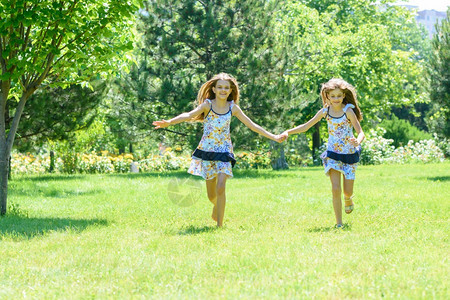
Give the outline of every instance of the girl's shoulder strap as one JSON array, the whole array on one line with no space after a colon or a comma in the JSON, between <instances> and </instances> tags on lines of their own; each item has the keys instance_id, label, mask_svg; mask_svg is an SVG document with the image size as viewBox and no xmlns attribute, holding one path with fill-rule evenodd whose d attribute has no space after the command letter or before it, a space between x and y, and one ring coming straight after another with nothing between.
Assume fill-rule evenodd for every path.
<instances>
[{"instance_id":1,"label":"girl's shoulder strap","mask_svg":"<svg viewBox=\"0 0 450 300\"><path fill-rule=\"evenodd\" d=\"M356 107L354 105L349 103L348 105L347 103L343 109L344 113L346 113L348 109L348 108L352 108L352 109Z\"/></svg>"},{"instance_id":2,"label":"girl's shoulder strap","mask_svg":"<svg viewBox=\"0 0 450 300\"><path fill-rule=\"evenodd\" d=\"M210 105L208 112L204 115L204 119L206 119L207 115L208 116L212 109L212 103L210 99L205 99L205 102L209 103L209 107Z\"/></svg>"}]
</instances>

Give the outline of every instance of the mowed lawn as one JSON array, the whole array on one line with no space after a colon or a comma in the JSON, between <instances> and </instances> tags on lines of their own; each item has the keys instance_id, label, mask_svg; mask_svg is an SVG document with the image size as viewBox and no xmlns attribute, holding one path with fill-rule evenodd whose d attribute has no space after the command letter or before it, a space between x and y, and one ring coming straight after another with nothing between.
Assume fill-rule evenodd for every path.
<instances>
[{"instance_id":1,"label":"mowed lawn","mask_svg":"<svg viewBox=\"0 0 450 300\"><path fill-rule=\"evenodd\" d=\"M355 186L355 212L344 216L345 230L335 229L330 184L321 167L292 169L287 171L257 170L235 170L235 177L227 182L227 200L224 227L218 230L210 217L212 206L207 198L204 183L183 172L138 174L17 176L9 182L10 213L0 219L0 299L68 299L226 298L298 298L309 299L376 298L449 299L449 262L450 162L438 164L359 166ZM189 192L193 205L181 206L175 202ZM177 193L167 193L175 180L186 181Z\"/></svg>"}]
</instances>

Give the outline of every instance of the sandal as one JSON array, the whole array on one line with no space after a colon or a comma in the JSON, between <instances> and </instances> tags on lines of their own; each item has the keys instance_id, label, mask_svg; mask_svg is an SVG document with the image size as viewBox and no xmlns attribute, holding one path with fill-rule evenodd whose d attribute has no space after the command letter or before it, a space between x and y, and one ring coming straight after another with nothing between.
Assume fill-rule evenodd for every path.
<instances>
[{"instance_id":1,"label":"sandal","mask_svg":"<svg viewBox=\"0 0 450 300\"><path fill-rule=\"evenodd\" d=\"M345 201L345 212L346 214L350 214L353 210L354 208L354 204L352 200L353 196L349 197L348 199L344 199Z\"/></svg>"},{"instance_id":2,"label":"sandal","mask_svg":"<svg viewBox=\"0 0 450 300\"><path fill-rule=\"evenodd\" d=\"M342 224L336 224L335 227L337 229L343 229L344 227L344 225Z\"/></svg>"}]
</instances>

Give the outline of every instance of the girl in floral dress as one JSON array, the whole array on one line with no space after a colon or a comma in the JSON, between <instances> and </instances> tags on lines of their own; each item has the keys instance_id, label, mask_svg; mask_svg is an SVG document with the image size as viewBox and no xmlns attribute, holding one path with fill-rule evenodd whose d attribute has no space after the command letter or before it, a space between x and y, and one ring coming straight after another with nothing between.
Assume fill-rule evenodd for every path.
<instances>
[{"instance_id":1,"label":"girl in floral dress","mask_svg":"<svg viewBox=\"0 0 450 300\"><path fill-rule=\"evenodd\" d=\"M359 122L363 119L359 108L354 87L342 79L332 79L321 86L321 96L324 108L318 111L316 115L306 123L289 130L285 131L282 135L286 137L292 134L304 132L325 117L327 121L329 136L327 146L327 150L321 155L326 173L330 178L332 187L333 204L336 220L336 227L342 227L341 173L343 176L343 187L345 206L345 212L348 214L352 212L354 208L353 197L353 189L357 164L361 150L360 145L365 137ZM353 134L353 128L357 134L357 139Z\"/></svg>"},{"instance_id":2,"label":"girl in floral dress","mask_svg":"<svg viewBox=\"0 0 450 300\"><path fill-rule=\"evenodd\" d=\"M182 114L169 120L154 121L155 129L162 128L186 121L193 120L203 121L204 125L204 130L202 138L197 148L192 155L192 161L188 172L191 174L201 176L206 180L208 198L214 204L212 218L217 222L217 226L221 227L223 223L226 199L225 190L227 179L233 176L232 169L234 165L235 161L230 135L230 127L231 117L235 116L243 123L252 130L270 139L281 142L286 138L280 135L276 136L256 124L243 113L239 106L239 88L236 79L230 75L225 73L219 73L201 86L196 101L197 106L194 110Z\"/></svg>"}]
</instances>

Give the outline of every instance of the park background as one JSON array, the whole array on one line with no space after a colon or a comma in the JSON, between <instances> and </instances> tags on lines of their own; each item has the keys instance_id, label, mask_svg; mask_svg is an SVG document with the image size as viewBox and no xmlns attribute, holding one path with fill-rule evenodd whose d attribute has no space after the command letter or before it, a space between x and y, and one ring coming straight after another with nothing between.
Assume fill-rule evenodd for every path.
<instances>
[{"instance_id":1,"label":"park background","mask_svg":"<svg viewBox=\"0 0 450 300\"><path fill-rule=\"evenodd\" d=\"M448 297L448 260L443 258L448 249L448 189L449 121L449 11L432 36L416 20L416 12L388 1L353 0L301 1L76 1L70 2L8 0L0 3L1 63L0 147L1 231L3 266L4 296L67 297L75 289L74 297L200 296L240 296L295 296L328 298L435 297ZM205 225L204 199L185 209L168 201L167 188L172 177L185 179L184 171L202 133L202 123L185 123L162 130L153 130L152 121L171 118L193 108L199 86L218 72L228 72L237 78L241 91L241 109L257 123L275 134L309 120L320 108L319 86L333 77L343 78L355 86L364 119L361 123L367 137L364 143L359 176L360 218L351 215L345 231L336 233L332 228L328 181L318 166L327 135L326 122L320 122L306 134L298 135L279 145L261 137L233 119L232 138L238 160L230 190L229 218L224 232ZM336 240L357 251L340 262L326 260L335 248L341 249ZM218 275L211 282L224 288L216 292L206 279L214 268L232 277L224 286ZM185 251L201 254L212 250L212 257L203 263L191 255L189 263L182 259ZM256 256L243 260L229 244L233 241ZM321 262L323 269L314 269L295 251L299 246L310 259ZM357 282L358 288L352 291L352 281L359 271L372 272L369 279ZM250 193L261 194L258 207L239 198ZM217 242L225 248L229 261L223 262L213 244ZM92 256L88 259L69 250L74 246ZM130 174L130 163L139 166L139 174ZM175 270L170 261L182 271L176 276L166 269ZM327 246L317 253L317 238ZM407 241L409 253L402 249L400 241ZM130 272L138 272L132 285ZM248 245L241 234L250 234ZM352 234L362 238L359 242L351 239ZM272 267L268 263L275 260L281 263ZM160 264L153 264L158 252ZM140 259L131 249L139 249ZM187 275L197 266L198 273ZM306 268L301 275L295 268ZM150 268L157 276L146 274ZM415 271L419 276L408 279Z\"/></svg>"},{"instance_id":2,"label":"park background","mask_svg":"<svg viewBox=\"0 0 450 300\"><path fill-rule=\"evenodd\" d=\"M430 40L427 30L415 20L416 11L385 2L367 1L292 1L281 4L276 1L218 2L187 1L179 2L152 1L139 4L124 15L108 16L106 2L100 13L88 8L90 14L83 22L101 22L95 32L73 32L78 39L71 40L63 34L74 30L68 25L64 28L55 16L50 16L51 9L65 9L54 5L46 13L38 14L43 22L57 26L48 41L42 38L52 55L51 72L32 62L41 60L44 67L48 62L45 51L40 57L6 53L16 45L26 53L41 44L37 42L26 46L20 41L3 51L5 66L3 78L9 80L10 86L5 113L5 134L9 133L22 96L28 95L17 125L10 168L12 174L32 174L49 172L72 173L128 172L133 161L144 171L160 171L185 167L202 134L202 123L185 123L158 132L152 129L151 121L171 118L182 112L193 109L197 92L201 84L218 72L227 72L237 77L241 90L241 107L254 121L270 131L278 133L309 120L321 106L319 94L320 85L333 77L343 78L356 87L364 119L361 124L368 137L364 145L363 164L372 164L385 162L440 161L449 154L448 91L448 25L445 20ZM232 138L238 157L238 168L281 168L317 165L327 134L325 121L318 123L308 133L296 136L281 145L275 145L250 131L237 121L232 122ZM42 35L46 35L46 27L19 19L4 19L3 28L21 23L23 28L15 35L9 32L11 39L25 33L25 23ZM24 84L14 72L26 74L42 79L35 91L26 93ZM61 39L59 48L52 44L58 34ZM7 65L15 71L6 72ZM86 48L88 42L97 43ZM108 32L101 37L102 29Z\"/></svg>"}]
</instances>

